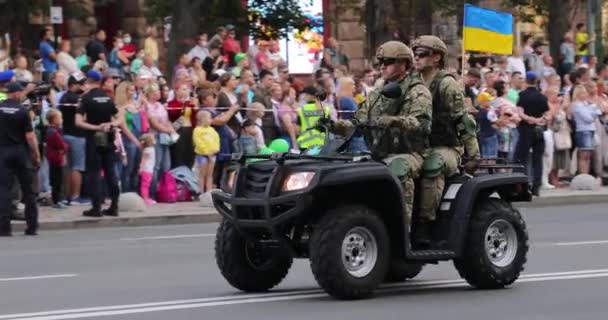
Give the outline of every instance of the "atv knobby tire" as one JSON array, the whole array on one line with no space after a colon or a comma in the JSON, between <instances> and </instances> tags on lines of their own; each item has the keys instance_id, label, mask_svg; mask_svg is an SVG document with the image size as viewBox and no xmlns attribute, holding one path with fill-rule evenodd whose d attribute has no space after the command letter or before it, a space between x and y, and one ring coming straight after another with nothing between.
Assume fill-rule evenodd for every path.
<instances>
[{"instance_id":1,"label":"atv knobby tire","mask_svg":"<svg viewBox=\"0 0 608 320\"><path fill-rule=\"evenodd\" d=\"M369 297L373 292L384 280L388 270L390 260L390 245L386 226L378 215L372 210L364 206L350 205L345 205L327 211L317 224L311 238L309 246L311 269L319 285L331 296L340 299L357 299ZM376 256L374 264L366 264L371 267L364 275L354 276L347 268L343 260L343 250L344 242L352 238L346 236L354 230L364 230L375 239ZM365 247L370 248L373 246L369 240Z\"/></svg>"},{"instance_id":2,"label":"atv knobby tire","mask_svg":"<svg viewBox=\"0 0 608 320\"><path fill-rule=\"evenodd\" d=\"M454 264L460 275L471 285L480 289L495 289L502 288L515 282L523 271L529 246L526 226L519 212L510 204L500 199L490 198L478 204L472 216L462 258L454 259ZM497 223L505 225L505 222L511 225L516 234L517 240L516 251L511 262L503 266L498 266L492 262L486 248L486 241L491 238L486 239L488 229Z\"/></svg>"},{"instance_id":3,"label":"atv knobby tire","mask_svg":"<svg viewBox=\"0 0 608 320\"><path fill-rule=\"evenodd\" d=\"M402 282L415 278L422 270L425 264L415 263L406 263L399 261L395 261L390 264L389 270L386 277L385 282L389 283Z\"/></svg>"},{"instance_id":4,"label":"atv knobby tire","mask_svg":"<svg viewBox=\"0 0 608 320\"><path fill-rule=\"evenodd\" d=\"M230 222L223 220L218 228L216 236L215 247L216 262L223 276L233 287L246 292L266 292L280 283L286 276L292 264L293 259L289 252L285 249L273 249L273 255L261 266L254 265L249 257L249 250L250 243L243 237L239 233L236 229Z\"/></svg>"}]
</instances>

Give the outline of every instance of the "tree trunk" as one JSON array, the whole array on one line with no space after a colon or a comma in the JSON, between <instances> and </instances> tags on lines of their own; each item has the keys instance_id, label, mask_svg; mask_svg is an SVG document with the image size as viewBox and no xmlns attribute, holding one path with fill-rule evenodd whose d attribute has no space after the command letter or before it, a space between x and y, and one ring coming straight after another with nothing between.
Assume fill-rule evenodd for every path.
<instances>
[{"instance_id":1,"label":"tree trunk","mask_svg":"<svg viewBox=\"0 0 608 320\"><path fill-rule=\"evenodd\" d=\"M563 18L569 16L570 9L570 5L569 1L557 0L549 0L549 14L548 31L550 47L550 52L556 63L558 66L560 53L560 46L563 40L564 35L569 29L569 20Z\"/></svg>"},{"instance_id":2,"label":"tree trunk","mask_svg":"<svg viewBox=\"0 0 608 320\"><path fill-rule=\"evenodd\" d=\"M172 78L173 74L173 67L183 53L187 53L190 49L193 41L196 37L200 29L200 24L203 19L201 17L208 13L209 10L203 11L204 8L210 8L212 4L212 0L174 0L172 15L172 21L170 41L168 49L168 60L167 69L169 77Z\"/></svg>"}]
</instances>

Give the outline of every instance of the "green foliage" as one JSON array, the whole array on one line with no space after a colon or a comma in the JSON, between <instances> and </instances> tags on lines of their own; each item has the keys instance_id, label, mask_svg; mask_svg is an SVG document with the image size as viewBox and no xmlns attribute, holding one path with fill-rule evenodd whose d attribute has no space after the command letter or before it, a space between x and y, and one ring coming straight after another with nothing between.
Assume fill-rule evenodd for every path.
<instances>
[{"instance_id":1,"label":"green foliage","mask_svg":"<svg viewBox=\"0 0 608 320\"><path fill-rule=\"evenodd\" d=\"M307 25L297 0L252 0L246 11L240 0L211 0L200 9L199 20L199 29L211 32L219 25L233 24L241 31L248 31L250 35L266 38L276 38L286 35L290 28L300 29ZM165 17L173 15L173 1L165 0L145 0L146 9L145 14L148 21L152 23L158 23Z\"/></svg>"}]
</instances>

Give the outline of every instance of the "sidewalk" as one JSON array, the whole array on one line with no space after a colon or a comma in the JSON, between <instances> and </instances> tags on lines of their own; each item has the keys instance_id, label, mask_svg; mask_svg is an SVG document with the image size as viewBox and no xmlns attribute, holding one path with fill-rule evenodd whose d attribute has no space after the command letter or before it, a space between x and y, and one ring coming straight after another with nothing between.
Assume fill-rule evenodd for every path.
<instances>
[{"instance_id":1,"label":"sidewalk","mask_svg":"<svg viewBox=\"0 0 608 320\"><path fill-rule=\"evenodd\" d=\"M88 206L71 206L63 210L54 209L49 207L40 207L40 230L87 228L118 226L139 226L219 222L220 217L210 203L203 206L198 202L182 202L173 204L157 204L147 207L146 212L121 212L119 217L90 218L82 216L82 211L87 210ZM608 202L608 186L596 191L573 191L569 189L545 190L541 191L541 197L533 199L532 203L518 203L517 207L533 208L566 205L570 205ZM14 221L14 230L19 231L24 229L24 221Z\"/></svg>"}]
</instances>

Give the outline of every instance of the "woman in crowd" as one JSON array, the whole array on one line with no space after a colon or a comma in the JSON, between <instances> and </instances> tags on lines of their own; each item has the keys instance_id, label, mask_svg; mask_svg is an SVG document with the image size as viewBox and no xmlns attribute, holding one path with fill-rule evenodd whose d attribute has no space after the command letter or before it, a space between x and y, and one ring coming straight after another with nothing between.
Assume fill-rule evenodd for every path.
<instances>
[{"instance_id":1,"label":"woman in crowd","mask_svg":"<svg viewBox=\"0 0 608 320\"><path fill-rule=\"evenodd\" d=\"M604 120L602 116L599 116L594 122L596 128L594 137L596 145L592 156L593 172L598 178L602 177L604 165L602 150L606 134L602 121ZM589 82L585 84L585 87L589 93L589 100L591 103L596 105L600 112L604 115L608 109L608 100L602 89L600 90L597 84L602 81L596 82Z\"/></svg>"},{"instance_id":2,"label":"woman in crowd","mask_svg":"<svg viewBox=\"0 0 608 320\"><path fill-rule=\"evenodd\" d=\"M279 120L278 125L281 138L289 142L290 149L299 150L299 147L297 143L297 136L299 132L298 122L297 107L295 95L295 91L289 90L290 86L286 92L283 88L282 93L283 97L282 102L279 106L278 113L277 115Z\"/></svg>"},{"instance_id":3,"label":"woman in crowd","mask_svg":"<svg viewBox=\"0 0 608 320\"><path fill-rule=\"evenodd\" d=\"M553 122L555 116L561 109L562 100L559 95L559 89L556 87L548 87L543 94L546 96L549 108L545 118L547 122L547 128L543 133L545 144L545 151L543 157L543 169L542 184L544 189L553 189L557 187L554 183L558 182L552 175L553 165L555 161L555 157L554 157L556 148L554 140Z\"/></svg>"},{"instance_id":4,"label":"woman in crowd","mask_svg":"<svg viewBox=\"0 0 608 320\"><path fill-rule=\"evenodd\" d=\"M125 120L127 128L138 141L142 135L148 132L149 128L147 117L140 104L134 100L135 86L130 82L122 82L118 87L116 91L115 103L119 111L123 112L125 116ZM127 156L127 164L122 167L120 172L121 184L121 188L123 192L133 192L137 190L138 182L138 167L141 157L141 145L137 144L130 140L123 133L123 142Z\"/></svg>"},{"instance_id":5,"label":"woman in crowd","mask_svg":"<svg viewBox=\"0 0 608 320\"><path fill-rule=\"evenodd\" d=\"M202 62L199 57L194 57L191 62L191 66L189 71L192 79L192 83L195 88L200 86L202 83L206 81L207 77L205 70L202 67Z\"/></svg>"},{"instance_id":6,"label":"woman in crowd","mask_svg":"<svg viewBox=\"0 0 608 320\"><path fill-rule=\"evenodd\" d=\"M237 105L237 106L246 105L245 101L240 101L239 97L235 92L238 85L238 81L235 76L231 73L224 73L219 79L220 91L217 97L217 108L220 110L229 110L232 106ZM240 113L236 113L228 124L234 132L238 135L242 124L245 121Z\"/></svg>"},{"instance_id":7,"label":"woman in crowd","mask_svg":"<svg viewBox=\"0 0 608 320\"><path fill-rule=\"evenodd\" d=\"M519 138L519 132L517 128L521 120L517 108L508 97L509 87L508 83L502 80L499 80L494 83L494 89L498 97L493 101L492 105L497 111L499 115L507 119L502 127L498 131L499 146L498 151L499 157L505 158L510 161L514 161L515 148Z\"/></svg>"},{"instance_id":8,"label":"woman in crowd","mask_svg":"<svg viewBox=\"0 0 608 320\"><path fill-rule=\"evenodd\" d=\"M596 146L595 135L596 128L595 121L602 113L596 105L590 102L590 96L584 86L579 85L574 88L573 95L572 114L575 124L576 129L575 138L578 156L578 174L589 174L590 168L591 158Z\"/></svg>"},{"instance_id":9,"label":"woman in crowd","mask_svg":"<svg viewBox=\"0 0 608 320\"><path fill-rule=\"evenodd\" d=\"M191 96L191 90L189 84L185 83L180 83L175 88L175 98L169 102L167 108L170 120L172 121L174 127L179 135L179 139L175 144L171 146L171 164L173 168L184 166L188 168L192 168L194 164L194 151L192 139L193 126L196 124L196 114L198 110L198 100Z\"/></svg>"},{"instance_id":10,"label":"woman in crowd","mask_svg":"<svg viewBox=\"0 0 608 320\"><path fill-rule=\"evenodd\" d=\"M171 142L171 135L176 134L172 125L167 111L160 101L161 94L159 86L154 84L146 87L145 92L147 103L145 107L150 126L150 132L155 135L156 140L155 149L155 163L151 185L151 196L155 197L156 193L156 187L159 179L164 172L170 170L171 166L170 146Z\"/></svg>"},{"instance_id":11,"label":"woman in crowd","mask_svg":"<svg viewBox=\"0 0 608 320\"><path fill-rule=\"evenodd\" d=\"M568 119L570 103L568 97L558 93L559 91L559 87L549 87L546 92L550 108L554 108L554 114L552 120L547 124L553 134L554 147L553 160L551 167L551 171L548 178L549 184L558 188L561 187L559 180L559 171L569 171L570 163L570 155L572 146L571 129ZM557 99L557 108L551 105L556 103Z\"/></svg>"}]
</instances>

